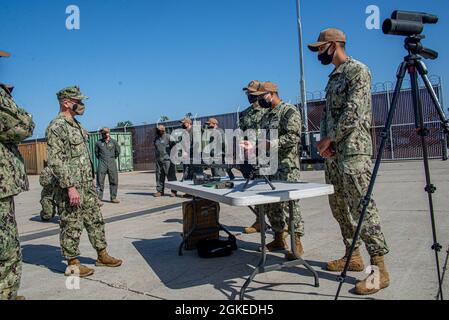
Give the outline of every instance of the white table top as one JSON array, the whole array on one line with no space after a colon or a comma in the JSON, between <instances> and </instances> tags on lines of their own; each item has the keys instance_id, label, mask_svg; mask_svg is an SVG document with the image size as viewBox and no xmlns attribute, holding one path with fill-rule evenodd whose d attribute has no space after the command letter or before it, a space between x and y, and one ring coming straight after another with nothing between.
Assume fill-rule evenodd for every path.
<instances>
[{"instance_id":1,"label":"white table top","mask_svg":"<svg viewBox=\"0 0 449 320\"><path fill-rule=\"evenodd\" d=\"M270 186L263 180L250 181L247 189L242 191L246 180L242 179L237 179L233 181L235 186L234 189L215 189L193 184L193 181L175 182L166 182L165 186L170 189L213 201L226 204L232 206L250 206L263 204L283 202L321 196L329 195L334 193L334 187L331 185L300 182L293 183L272 181L277 190L272 190Z\"/></svg>"}]
</instances>

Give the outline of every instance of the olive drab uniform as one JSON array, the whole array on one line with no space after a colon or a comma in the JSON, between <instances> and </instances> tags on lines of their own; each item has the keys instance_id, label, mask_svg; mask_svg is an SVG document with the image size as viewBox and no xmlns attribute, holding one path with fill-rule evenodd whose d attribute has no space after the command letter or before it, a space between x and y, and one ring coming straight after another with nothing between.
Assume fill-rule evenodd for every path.
<instances>
[{"instance_id":1,"label":"olive drab uniform","mask_svg":"<svg viewBox=\"0 0 449 320\"><path fill-rule=\"evenodd\" d=\"M185 151L189 150L189 154L190 158L189 164L184 164L183 167L183 180L193 180L195 174L203 174L204 172L203 166L197 164L193 164L194 158L194 150L200 149L202 141L194 141L193 136L193 126L192 128L188 133L190 142L188 146L185 140L183 143L184 143L184 149Z\"/></svg>"},{"instance_id":2,"label":"olive drab uniform","mask_svg":"<svg viewBox=\"0 0 449 320\"><path fill-rule=\"evenodd\" d=\"M88 133L76 119L70 119L60 114L49 125L46 131L48 146L48 164L57 179L60 197L57 202L60 212L60 240L63 257L67 260L73 259L80 255L79 246L80 238L84 227L87 231L92 246L98 251L105 249L107 245L105 237L104 221L102 216L93 182L93 166L87 145ZM71 206L67 189L75 186L80 195L81 201L80 206Z\"/></svg>"},{"instance_id":3,"label":"olive drab uniform","mask_svg":"<svg viewBox=\"0 0 449 320\"><path fill-rule=\"evenodd\" d=\"M267 111L261 120L260 128L267 131L267 140L270 136L270 130L278 130L278 140L271 141L271 146L270 153L277 149L278 153L278 171L269 179L290 182L300 182L299 148L302 126L301 114L295 106L281 101L281 104L274 108ZM257 207L263 210L268 217L273 230L278 233L288 230L289 224L289 203L274 203L260 206ZM295 201L293 208L295 233L300 236L304 236L304 224L300 210L299 201Z\"/></svg>"},{"instance_id":4,"label":"olive drab uniform","mask_svg":"<svg viewBox=\"0 0 449 320\"><path fill-rule=\"evenodd\" d=\"M16 105L11 94L11 88L0 83L0 300L12 300L16 299L18 290L20 286L20 282L22 270L22 257L16 220L15 215L14 196L29 189L29 186L23 159L18 150L17 144L32 135L35 126L31 116L24 110Z\"/></svg>"},{"instance_id":5,"label":"olive drab uniform","mask_svg":"<svg viewBox=\"0 0 449 320\"><path fill-rule=\"evenodd\" d=\"M39 182L42 187L41 196L40 204L41 202L42 210L40 216L43 221L48 221L52 219L58 212L57 202L58 197L55 193L58 191L56 178L50 168L48 167L44 168L40 175Z\"/></svg>"},{"instance_id":6,"label":"olive drab uniform","mask_svg":"<svg viewBox=\"0 0 449 320\"><path fill-rule=\"evenodd\" d=\"M157 192L164 194L165 185L165 181L166 177L169 181L176 181L176 170L175 165L171 162L170 157L170 153L171 149L175 143L170 140L170 134L165 133L161 136L157 135L154 141L155 150L156 166L156 174Z\"/></svg>"},{"instance_id":7,"label":"olive drab uniform","mask_svg":"<svg viewBox=\"0 0 449 320\"><path fill-rule=\"evenodd\" d=\"M371 134L372 114L371 87L371 75L368 67L350 57L332 72L326 90L326 107L321 120L321 138L328 137L335 143L336 156L326 160L326 182L335 186L335 194L329 196L329 202L333 215L339 224L345 245L349 248L353 238L362 208L362 200L366 194L371 177L372 155L373 150ZM356 247L360 246L363 239L370 256L383 256L389 252L380 224L379 216L375 201L371 199L361 231L361 239L359 239Z\"/></svg>"},{"instance_id":8,"label":"olive drab uniform","mask_svg":"<svg viewBox=\"0 0 449 320\"><path fill-rule=\"evenodd\" d=\"M110 187L110 196L111 200L116 199L118 190L118 170L116 160L120 154L120 147L117 141L111 138L108 143L104 138L98 141L95 146L95 155L98 159L97 174L97 188L99 199L102 200L103 196L106 175L107 175Z\"/></svg>"}]
</instances>

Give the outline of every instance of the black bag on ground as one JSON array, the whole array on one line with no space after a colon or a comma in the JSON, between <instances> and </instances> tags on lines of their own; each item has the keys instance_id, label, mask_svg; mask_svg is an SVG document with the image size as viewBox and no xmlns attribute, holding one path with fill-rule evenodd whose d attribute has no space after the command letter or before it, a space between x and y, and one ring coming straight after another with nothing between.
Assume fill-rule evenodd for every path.
<instances>
[{"instance_id":1,"label":"black bag on ground","mask_svg":"<svg viewBox=\"0 0 449 320\"><path fill-rule=\"evenodd\" d=\"M237 250L236 236L230 235L227 240L213 239L203 239L198 242L197 247L199 256L203 258L210 258L223 257L231 255L233 251Z\"/></svg>"}]
</instances>

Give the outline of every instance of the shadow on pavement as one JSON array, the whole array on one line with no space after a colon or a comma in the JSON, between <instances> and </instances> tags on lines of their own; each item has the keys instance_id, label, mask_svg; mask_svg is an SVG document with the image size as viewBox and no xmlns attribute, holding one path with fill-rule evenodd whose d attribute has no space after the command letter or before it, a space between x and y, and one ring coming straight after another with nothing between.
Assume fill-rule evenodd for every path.
<instances>
[{"instance_id":1,"label":"shadow on pavement","mask_svg":"<svg viewBox=\"0 0 449 320\"><path fill-rule=\"evenodd\" d=\"M57 216L53 217L50 221L43 221L40 216L34 216L28 220L30 221L43 223L41 224L58 224L59 226L59 217Z\"/></svg>"},{"instance_id":2,"label":"shadow on pavement","mask_svg":"<svg viewBox=\"0 0 449 320\"><path fill-rule=\"evenodd\" d=\"M61 255L61 251L59 247L48 245L24 245L22 248L23 261L24 263L36 265L45 267L55 273L64 273L67 266L63 259ZM82 264L95 264L96 259L80 257L79 259Z\"/></svg>"},{"instance_id":3,"label":"shadow on pavement","mask_svg":"<svg viewBox=\"0 0 449 320\"><path fill-rule=\"evenodd\" d=\"M238 237L238 245L239 249L230 256L221 258L205 259L199 257L196 250L184 251L183 257L177 254L181 239L180 233L170 231L161 238L153 239L141 239L132 243L163 284L170 289L180 289L191 288L204 285L211 285L229 299L234 300L238 298L241 287L258 263L260 258L259 247L258 243L244 241ZM262 290L277 291L276 287L283 285L298 285L298 295L309 294L301 291L306 287L314 287L313 275L302 266L281 269L279 272L288 272L299 276L296 283L285 283L281 281L276 283L266 284L257 281L257 277L247 290L246 299L253 299L249 292ZM321 280L329 280L335 282L337 288L337 274L316 270ZM267 259L267 265L282 263L285 259L276 255L268 254ZM311 266L323 268L324 262L306 260ZM347 283L355 283L355 279L348 277ZM253 288L256 283L258 288ZM315 292L314 295L322 295Z\"/></svg>"}]
</instances>

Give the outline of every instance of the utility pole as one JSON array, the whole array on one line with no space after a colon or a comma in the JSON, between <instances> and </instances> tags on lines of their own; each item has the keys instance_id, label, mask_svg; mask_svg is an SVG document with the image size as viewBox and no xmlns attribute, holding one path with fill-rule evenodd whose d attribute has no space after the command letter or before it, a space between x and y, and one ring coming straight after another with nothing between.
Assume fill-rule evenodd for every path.
<instances>
[{"instance_id":1,"label":"utility pole","mask_svg":"<svg viewBox=\"0 0 449 320\"><path fill-rule=\"evenodd\" d=\"M308 116L308 111L306 93L306 89L304 75L304 66L303 49L302 30L302 26L300 10L300 0L296 0L297 14L298 38L299 49L300 57L300 82L301 102L303 109L303 113L304 125L306 133L306 144L308 148L310 145L310 141L308 131L309 131Z\"/></svg>"}]
</instances>

